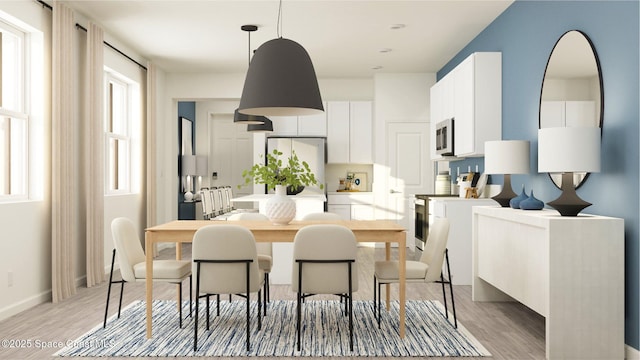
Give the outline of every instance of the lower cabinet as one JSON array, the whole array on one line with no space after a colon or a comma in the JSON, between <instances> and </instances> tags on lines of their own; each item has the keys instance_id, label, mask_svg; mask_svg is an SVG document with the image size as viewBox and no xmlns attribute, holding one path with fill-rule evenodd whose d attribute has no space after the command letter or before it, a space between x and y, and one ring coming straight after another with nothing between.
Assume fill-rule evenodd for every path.
<instances>
[{"instance_id":1,"label":"lower cabinet","mask_svg":"<svg viewBox=\"0 0 640 360\"><path fill-rule=\"evenodd\" d=\"M371 220L375 219L375 209L373 205L373 194L368 192L366 193L331 194L327 195L327 211L333 213L340 215L345 220Z\"/></svg>"}]
</instances>

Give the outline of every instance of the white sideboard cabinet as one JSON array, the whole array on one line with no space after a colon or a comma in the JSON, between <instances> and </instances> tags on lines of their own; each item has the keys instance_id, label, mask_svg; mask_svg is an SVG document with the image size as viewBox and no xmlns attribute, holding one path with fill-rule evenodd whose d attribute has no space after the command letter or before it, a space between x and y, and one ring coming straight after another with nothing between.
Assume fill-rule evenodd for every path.
<instances>
[{"instance_id":1,"label":"white sideboard cabinet","mask_svg":"<svg viewBox=\"0 0 640 360\"><path fill-rule=\"evenodd\" d=\"M562 217L554 210L528 211L497 207L474 207L473 212L473 277L472 295L474 301L518 301L545 317L546 358L551 359L623 359L625 350L624 329L624 219L582 214L576 217Z\"/></svg>"}]
</instances>

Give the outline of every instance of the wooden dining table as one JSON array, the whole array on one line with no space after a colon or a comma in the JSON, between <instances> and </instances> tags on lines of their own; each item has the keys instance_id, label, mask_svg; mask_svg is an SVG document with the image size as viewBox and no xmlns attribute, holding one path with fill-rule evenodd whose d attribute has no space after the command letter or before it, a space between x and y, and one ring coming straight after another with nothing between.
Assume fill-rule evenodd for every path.
<instances>
[{"instance_id":1,"label":"wooden dining table","mask_svg":"<svg viewBox=\"0 0 640 360\"><path fill-rule=\"evenodd\" d=\"M158 243L169 242L176 243L176 259L182 259L181 243L191 243L195 232L204 226L213 225L235 224L248 228L254 235L256 242L292 242L298 230L305 226L315 224L335 224L342 225L352 230L358 242L373 242L385 244L385 256L388 261L391 256L391 243L398 243L399 277L399 334L403 339L405 335L405 329L406 257L406 230L393 220L352 220L330 221L293 221L287 225L277 225L264 221L220 221L198 220L175 220L145 229L146 269L146 278L151 280L153 272L153 246ZM146 281L146 333L148 339L152 338L152 319L153 281ZM386 304L388 310L390 301L389 286L387 283Z\"/></svg>"}]
</instances>

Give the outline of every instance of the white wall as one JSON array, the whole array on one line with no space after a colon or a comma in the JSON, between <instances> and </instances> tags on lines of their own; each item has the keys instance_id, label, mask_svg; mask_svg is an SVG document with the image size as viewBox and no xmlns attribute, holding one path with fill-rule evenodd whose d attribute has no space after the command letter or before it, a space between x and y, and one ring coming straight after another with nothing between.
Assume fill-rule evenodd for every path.
<instances>
[{"instance_id":1,"label":"white wall","mask_svg":"<svg viewBox=\"0 0 640 360\"><path fill-rule=\"evenodd\" d=\"M0 224L2 242L0 240L0 320L8 317L51 298L51 230L50 175L51 161L50 157L51 139L50 135L51 93L50 53L51 45L51 13L35 2L10 2L2 1L0 5L0 11L4 14L20 19L26 27L30 27L43 33L45 61L43 70L44 84L40 84L42 89L44 117L37 127L43 132L40 138L42 142L39 169L31 172L37 174L30 185L30 191L37 196L27 201L0 204ZM11 271L14 285L9 286L9 275Z\"/></svg>"}]
</instances>

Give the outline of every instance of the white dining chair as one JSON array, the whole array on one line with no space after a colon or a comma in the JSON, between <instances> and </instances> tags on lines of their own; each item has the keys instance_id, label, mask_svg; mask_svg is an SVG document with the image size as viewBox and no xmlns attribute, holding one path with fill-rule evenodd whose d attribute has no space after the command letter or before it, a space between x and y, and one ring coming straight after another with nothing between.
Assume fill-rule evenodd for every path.
<instances>
[{"instance_id":1,"label":"white dining chair","mask_svg":"<svg viewBox=\"0 0 640 360\"><path fill-rule=\"evenodd\" d=\"M270 284L269 277L273 264L273 254L272 243L256 243L256 247L258 255L259 268L265 273L264 293L268 302L270 299ZM270 221L266 215L254 212L242 212L231 215L227 220L231 221L236 220L243 221L241 220L252 221ZM266 315L266 305L264 310Z\"/></svg>"},{"instance_id":2,"label":"white dining chair","mask_svg":"<svg viewBox=\"0 0 640 360\"><path fill-rule=\"evenodd\" d=\"M244 227L224 224L226 225L206 225L195 232L192 247L193 270L196 280L196 302L194 328L194 352L197 348L199 298L205 297L207 306L207 330L209 330L209 299L211 295L218 295L218 315L219 313L219 294L236 294L246 298L246 343L247 351L250 351L250 293L258 292L258 329L261 330L261 291L264 280L263 272L259 270L255 239L251 231Z\"/></svg>"},{"instance_id":3,"label":"white dining chair","mask_svg":"<svg viewBox=\"0 0 640 360\"><path fill-rule=\"evenodd\" d=\"M450 268L448 256L447 245L450 225L448 218L436 218L433 224L430 225L429 233L423 253L418 261L406 261L406 283L441 283L442 287L445 312L445 317L449 320L445 288L445 284L449 284L453 313L455 327L457 328L457 321L454 296L451 281ZM381 289L381 284L399 283L399 261L376 261L374 269L374 314L377 314L378 325L380 326L381 311L380 307ZM447 277L445 278L443 274L443 264L446 259Z\"/></svg>"},{"instance_id":4,"label":"white dining chair","mask_svg":"<svg viewBox=\"0 0 640 360\"><path fill-rule=\"evenodd\" d=\"M350 347L353 351L353 314L352 293L358 290L358 274L356 260L357 245L355 236L351 230L341 225L327 224L319 224L302 227L296 234L294 239L292 285L293 292L297 293L297 348L300 352L301 344L301 325L302 299L319 294L335 294L347 297L345 302L349 323Z\"/></svg>"},{"instance_id":5,"label":"white dining chair","mask_svg":"<svg viewBox=\"0 0 640 360\"><path fill-rule=\"evenodd\" d=\"M327 212L319 212L315 213L310 213L303 216L302 219L304 221L333 221L342 220L342 218L338 214Z\"/></svg>"},{"instance_id":6,"label":"white dining chair","mask_svg":"<svg viewBox=\"0 0 640 360\"><path fill-rule=\"evenodd\" d=\"M109 281L103 327L106 328L111 287L112 283L121 283L121 288L118 312L118 319L120 317L124 287L125 282L146 282L146 257L134 224L131 220L121 217L113 220L111 224L111 228L114 244ZM178 300L179 316L180 314L179 324L182 328L182 282L189 277L190 292L190 315L192 310L191 285L191 265L190 261L172 260L153 260L153 274L152 281L160 282L175 283L179 285ZM113 281L113 277L114 263L117 255L122 280Z\"/></svg>"}]
</instances>

